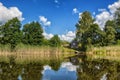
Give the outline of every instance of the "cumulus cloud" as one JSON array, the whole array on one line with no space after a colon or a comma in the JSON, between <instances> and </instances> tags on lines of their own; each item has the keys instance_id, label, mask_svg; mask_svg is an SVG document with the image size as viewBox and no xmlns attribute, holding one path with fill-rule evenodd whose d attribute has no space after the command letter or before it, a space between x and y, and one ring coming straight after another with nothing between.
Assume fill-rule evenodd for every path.
<instances>
[{"instance_id":1,"label":"cumulus cloud","mask_svg":"<svg viewBox=\"0 0 120 80\"><path fill-rule=\"evenodd\" d=\"M39 16L40 22L45 26L50 26L51 24L51 23L50 20L49 22L47 18L43 16Z\"/></svg>"},{"instance_id":2,"label":"cumulus cloud","mask_svg":"<svg viewBox=\"0 0 120 80\"><path fill-rule=\"evenodd\" d=\"M25 19L22 17L22 12L16 7L10 7L8 8L5 6L0 2L0 23L4 24L4 23L13 18L16 17L21 21Z\"/></svg>"},{"instance_id":3,"label":"cumulus cloud","mask_svg":"<svg viewBox=\"0 0 120 80\"><path fill-rule=\"evenodd\" d=\"M78 9L76 8L74 8L73 11L74 14L79 13Z\"/></svg>"},{"instance_id":4,"label":"cumulus cloud","mask_svg":"<svg viewBox=\"0 0 120 80\"><path fill-rule=\"evenodd\" d=\"M59 35L60 39L66 41L71 42L75 37L75 32L71 31L69 31L65 34L61 35Z\"/></svg>"},{"instance_id":5,"label":"cumulus cloud","mask_svg":"<svg viewBox=\"0 0 120 80\"><path fill-rule=\"evenodd\" d=\"M100 27L102 30L104 28L106 21L111 20L113 19L113 15L112 15L107 11L103 11L103 12L97 15L96 14L96 19L95 23L97 23Z\"/></svg>"},{"instance_id":6,"label":"cumulus cloud","mask_svg":"<svg viewBox=\"0 0 120 80\"><path fill-rule=\"evenodd\" d=\"M79 17L81 20L81 17L82 13L79 13Z\"/></svg>"},{"instance_id":7,"label":"cumulus cloud","mask_svg":"<svg viewBox=\"0 0 120 80\"><path fill-rule=\"evenodd\" d=\"M47 39L51 39L54 35L50 33L51 34L49 34L45 32L44 31L43 36Z\"/></svg>"},{"instance_id":8,"label":"cumulus cloud","mask_svg":"<svg viewBox=\"0 0 120 80\"><path fill-rule=\"evenodd\" d=\"M109 8L111 13L114 13L117 9L118 8L120 7L120 0L119 1L114 3L114 4L109 5L108 8Z\"/></svg>"},{"instance_id":9,"label":"cumulus cloud","mask_svg":"<svg viewBox=\"0 0 120 80\"><path fill-rule=\"evenodd\" d=\"M97 17L95 17L96 19L95 23L98 23L101 29L103 29L105 25L106 21L114 19L113 18L114 14L118 7L119 9L120 6L120 0L110 5L108 5L108 7L109 11L108 11L105 9L99 9L97 10L102 12L101 13L95 16Z\"/></svg>"},{"instance_id":10,"label":"cumulus cloud","mask_svg":"<svg viewBox=\"0 0 120 80\"><path fill-rule=\"evenodd\" d=\"M58 35L61 40L71 42L75 37L75 32L71 31L68 31L66 34ZM46 39L50 39L55 35L50 33L51 34L49 34L45 32L44 31L43 35Z\"/></svg>"}]
</instances>

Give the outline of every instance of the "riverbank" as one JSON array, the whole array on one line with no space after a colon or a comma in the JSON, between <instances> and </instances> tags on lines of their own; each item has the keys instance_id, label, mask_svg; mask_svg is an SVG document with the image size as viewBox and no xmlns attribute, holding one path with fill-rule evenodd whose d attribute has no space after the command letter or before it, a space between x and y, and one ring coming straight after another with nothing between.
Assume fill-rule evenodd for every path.
<instances>
[{"instance_id":1,"label":"riverbank","mask_svg":"<svg viewBox=\"0 0 120 80\"><path fill-rule=\"evenodd\" d=\"M95 47L91 49L91 50L87 52L87 56L91 59L106 59L115 61L119 61L120 63L120 45L115 45L113 46L99 47Z\"/></svg>"},{"instance_id":2,"label":"riverbank","mask_svg":"<svg viewBox=\"0 0 120 80\"><path fill-rule=\"evenodd\" d=\"M1 46L0 49L0 62L11 62L9 61L13 60L17 63L24 64L34 62L40 63L42 62L47 64L51 62L49 61L63 61L66 57L73 56L75 51L75 50L70 49L68 48L62 47L58 47L42 46L33 46L23 45L19 45L15 48L17 49L13 52L10 51L9 46ZM116 45L116 46L99 47L95 47L90 50L91 51L86 52L87 56L87 57L89 60L100 59L106 59L114 61L116 61L120 62L120 46Z\"/></svg>"},{"instance_id":3,"label":"riverbank","mask_svg":"<svg viewBox=\"0 0 120 80\"><path fill-rule=\"evenodd\" d=\"M41 46L33 46L23 45L19 45L15 48L17 49L13 52L10 51L9 46L2 46L0 49L0 59L1 63L3 61L8 62L12 59L14 59L16 63L23 63L21 64L25 63L36 62L41 62L48 63L52 60L59 61L61 61L66 57L74 55L73 53L75 52L74 50L62 47L57 47Z\"/></svg>"}]
</instances>

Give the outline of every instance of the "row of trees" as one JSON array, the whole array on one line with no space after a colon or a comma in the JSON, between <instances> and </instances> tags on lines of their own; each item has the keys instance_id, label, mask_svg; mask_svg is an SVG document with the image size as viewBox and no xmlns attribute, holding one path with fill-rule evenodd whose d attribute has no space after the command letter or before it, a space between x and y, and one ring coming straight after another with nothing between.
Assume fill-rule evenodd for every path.
<instances>
[{"instance_id":1,"label":"row of trees","mask_svg":"<svg viewBox=\"0 0 120 80\"><path fill-rule=\"evenodd\" d=\"M10 20L4 24L5 25L0 26L0 44L7 45L5 44L9 44L12 51L13 50L14 50L17 45L17 44L21 43L29 45L37 45L41 46L44 45L48 45L53 47L57 47L61 46L61 42L59 37L57 36L59 35L55 35L49 40L45 39L43 35L43 31L42 27L39 22L34 22L28 23L23 26L23 28L21 28L21 22L16 18L12 18L14 19Z\"/></svg>"},{"instance_id":2,"label":"row of trees","mask_svg":"<svg viewBox=\"0 0 120 80\"><path fill-rule=\"evenodd\" d=\"M118 9L117 10L114 15L114 19L112 20L108 20L105 25L103 30L101 30L98 24L94 22L96 20L91 16L90 12L87 11L83 12L79 21L76 25L77 30L76 31L76 37L75 39L78 43L79 41L79 43L81 50L85 51L93 46L106 46L116 44L119 39L120 41L120 8Z\"/></svg>"},{"instance_id":3,"label":"row of trees","mask_svg":"<svg viewBox=\"0 0 120 80\"><path fill-rule=\"evenodd\" d=\"M83 12L79 21L76 25L77 30L76 31L76 38L74 40L78 43L81 50L85 51L93 46L106 46L116 44L119 39L120 41L120 8L115 12L114 17L114 19L112 20L108 20L105 25L103 30L101 30L98 24L94 22L95 20L90 13L90 12L87 11ZM11 48L11 50L14 50L17 45L17 44L21 43L29 45L39 45L39 46L43 45L47 45L55 47L61 46L61 41L58 35L54 35L54 37L49 40L45 39L43 35L43 31L42 27L39 22L34 22L28 23L23 26L23 28L21 28L21 22L16 18L12 18L14 19L10 20L4 24L5 25L0 26L0 44L7 45L5 44L10 44Z\"/></svg>"}]
</instances>

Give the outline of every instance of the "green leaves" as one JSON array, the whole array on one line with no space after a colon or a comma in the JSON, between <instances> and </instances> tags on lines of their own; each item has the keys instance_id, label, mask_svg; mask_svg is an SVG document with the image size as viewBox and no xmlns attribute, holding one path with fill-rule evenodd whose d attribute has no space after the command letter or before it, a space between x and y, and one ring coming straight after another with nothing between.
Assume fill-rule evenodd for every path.
<instances>
[{"instance_id":1,"label":"green leaves","mask_svg":"<svg viewBox=\"0 0 120 80\"><path fill-rule=\"evenodd\" d=\"M106 34L105 37L105 41L106 45L110 45L115 43L115 37L116 31L114 26L114 22L112 21L107 21L105 26L104 30Z\"/></svg>"},{"instance_id":2,"label":"green leaves","mask_svg":"<svg viewBox=\"0 0 120 80\"><path fill-rule=\"evenodd\" d=\"M111 44L114 44L115 42L115 32L116 34L115 27L115 22L113 21L107 21L105 26L104 30L101 30L99 26L97 25L99 24L94 23L94 20L89 12L86 11L82 13L80 20L77 24L76 27L77 28L76 33L76 38L79 43L80 45L81 43L81 48L84 52L85 51L92 47L93 46L103 46Z\"/></svg>"},{"instance_id":3,"label":"green leaves","mask_svg":"<svg viewBox=\"0 0 120 80\"><path fill-rule=\"evenodd\" d=\"M59 35L54 35L50 40L49 44L50 42L50 46L55 47L60 47L61 45L61 41L59 37L57 36Z\"/></svg>"},{"instance_id":4,"label":"green leaves","mask_svg":"<svg viewBox=\"0 0 120 80\"><path fill-rule=\"evenodd\" d=\"M82 45L81 48L84 52L85 50L86 52L87 48L89 48L93 45L91 44L96 44L99 36L100 36L99 31L100 33L100 29L97 24L94 24L94 20L89 12L86 11L82 13L80 20L77 24L76 27L77 29L76 34L76 38L78 42Z\"/></svg>"},{"instance_id":5,"label":"green leaves","mask_svg":"<svg viewBox=\"0 0 120 80\"><path fill-rule=\"evenodd\" d=\"M115 24L116 36L116 40L120 40L120 9L119 7L115 13L114 18Z\"/></svg>"},{"instance_id":6,"label":"green leaves","mask_svg":"<svg viewBox=\"0 0 120 80\"><path fill-rule=\"evenodd\" d=\"M28 24L25 24L23 27L23 43L31 45L42 45L42 42L44 38L43 34L42 36L43 30L41 26L38 22L32 22Z\"/></svg>"},{"instance_id":7,"label":"green leaves","mask_svg":"<svg viewBox=\"0 0 120 80\"><path fill-rule=\"evenodd\" d=\"M3 25L2 24L1 35L2 35L1 39L1 43L4 44L10 44L11 48L11 51L13 51L18 43L20 42L20 36L21 38L20 33L21 33L20 29L21 25L20 21L16 18L12 18L14 19L10 20Z\"/></svg>"}]
</instances>

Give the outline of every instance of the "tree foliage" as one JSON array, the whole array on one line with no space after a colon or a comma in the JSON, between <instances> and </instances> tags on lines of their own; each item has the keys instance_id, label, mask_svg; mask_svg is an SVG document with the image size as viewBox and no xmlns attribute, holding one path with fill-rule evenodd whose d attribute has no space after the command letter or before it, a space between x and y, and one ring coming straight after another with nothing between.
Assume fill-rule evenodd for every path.
<instances>
[{"instance_id":1,"label":"tree foliage","mask_svg":"<svg viewBox=\"0 0 120 80\"><path fill-rule=\"evenodd\" d=\"M54 35L50 40L50 46L55 47L60 47L61 45L61 41L59 37L57 36L59 35Z\"/></svg>"},{"instance_id":2,"label":"tree foliage","mask_svg":"<svg viewBox=\"0 0 120 80\"><path fill-rule=\"evenodd\" d=\"M101 41L100 37L102 37L102 34L100 29L98 25L96 24L94 24L94 20L89 12L85 11L86 12L83 12L79 21L76 26L77 29L76 34L76 38L77 40L81 45L82 50L85 51L89 48L88 47L90 48L92 45L97 44Z\"/></svg>"},{"instance_id":3,"label":"tree foliage","mask_svg":"<svg viewBox=\"0 0 120 80\"><path fill-rule=\"evenodd\" d=\"M114 15L115 26L116 34L116 40L120 40L120 8L118 8Z\"/></svg>"},{"instance_id":4,"label":"tree foliage","mask_svg":"<svg viewBox=\"0 0 120 80\"><path fill-rule=\"evenodd\" d=\"M106 34L105 37L105 45L108 45L106 46L111 45L115 43L115 37L116 31L114 26L115 26L113 21L108 20L105 25L105 26L104 30Z\"/></svg>"},{"instance_id":5,"label":"tree foliage","mask_svg":"<svg viewBox=\"0 0 120 80\"><path fill-rule=\"evenodd\" d=\"M21 29L21 24L19 20L16 18L12 18L14 19L10 20L3 25L1 27L1 32L0 30L1 34L0 33L1 37L1 44L10 44L11 48L11 50L14 50L16 46L21 40L21 34L22 36L21 32L20 27Z\"/></svg>"},{"instance_id":6,"label":"tree foliage","mask_svg":"<svg viewBox=\"0 0 120 80\"><path fill-rule=\"evenodd\" d=\"M43 34L43 30L41 26L38 22L30 22L32 23L25 24L23 27L23 42L24 44L35 45L42 45L42 40L43 42L44 36L41 34Z\"/></svg>"},{"instance_id":7,"label":"tree foliage","mask_svg":"<svg viewBox=\"0 0 120 80\"><path fill-rule=\"evenodd\" d=\"M79 42L80 40L82 43L82 38L84 33L88 30L91 25L91 23L92 25L94 20L93 20L91 15L88 11L84 11L86 12L83 12L79 21L76 25L77 31L76 32L76 36Z\"/></svg>"},{"instance_id":8,"label":"tree foliage","mask_svg":"<svg viewBox=\"0 0 120 80\"><path fill-rule=\"evenodd\" d=\"M92 46L105 46L112 45L118 42L116 41L120 39L120 8L118 8L114 15L114 20L108 20L105 25L103 30L101 30L99 26L97 26L99 25L95 23L94 20L89 12L86 11L82 13L81 17L76 26L77 30L76 31L76 39L79 43L80 45L81 43L81 48L84 52L85 51Z\"/></svg>"},{"instance_id":9,"label":"tree foliage","mask_svg":"<svg viewBox=\"0 0 120 80\"><path fill-rule=\"evenodd\" d=\"M78 22L76 25L76 34L75 43L78 43L76 48L79 48L80 46L80 50L86 51L87 50L93 46L105 46L112 45L116 43L120 40L120 8L118 8L114 14L114 19L112 20L108 20L105 25L103 30L101 30L99 25L93 21L95 21L95 20L90 13L91 12L86 11L82 13ZM62 43L58 35L54 35L50 40L45 39L43 35L43 31L42 27L39 22L34 22L28 23L24 25L23 24L23 28L21 28L21 22L16 18L14 18L10 20L9 21L2 25L0 25L0 44L7 45L5 44L9 44L12 51L13 50L14 50L18 43L19 45L20 41L21 43L29 45L40 45L38 46L45 45L45 46L48 45L54 47L58 47L67 43Z\"/></svg>"},{"instance_id":10,"label":"tree foliage","mask_svg":"<svg viewBox=\"0 0 120 80\"><path fill-rule=\"evenodd\" d=\"M28 45L35 45L35 46L37 45L42 46L40 45L47 46L57 47L61 46L62 43L61 42L60 37L59 39L58 35L54 35L54 37L53 37L49 40L44 38L43 34L43 30L42 27L39 22L34 22L34 21L30 23L28 23L24 25L23 24L23 28L21 28L21 22L16 18L14 18L10 20L4 24L5 25L0 26L0 44L6 45L10 45L11 50L13 51L17 45L17 44L22 43Z\"/></svg>"}]
</instances>

